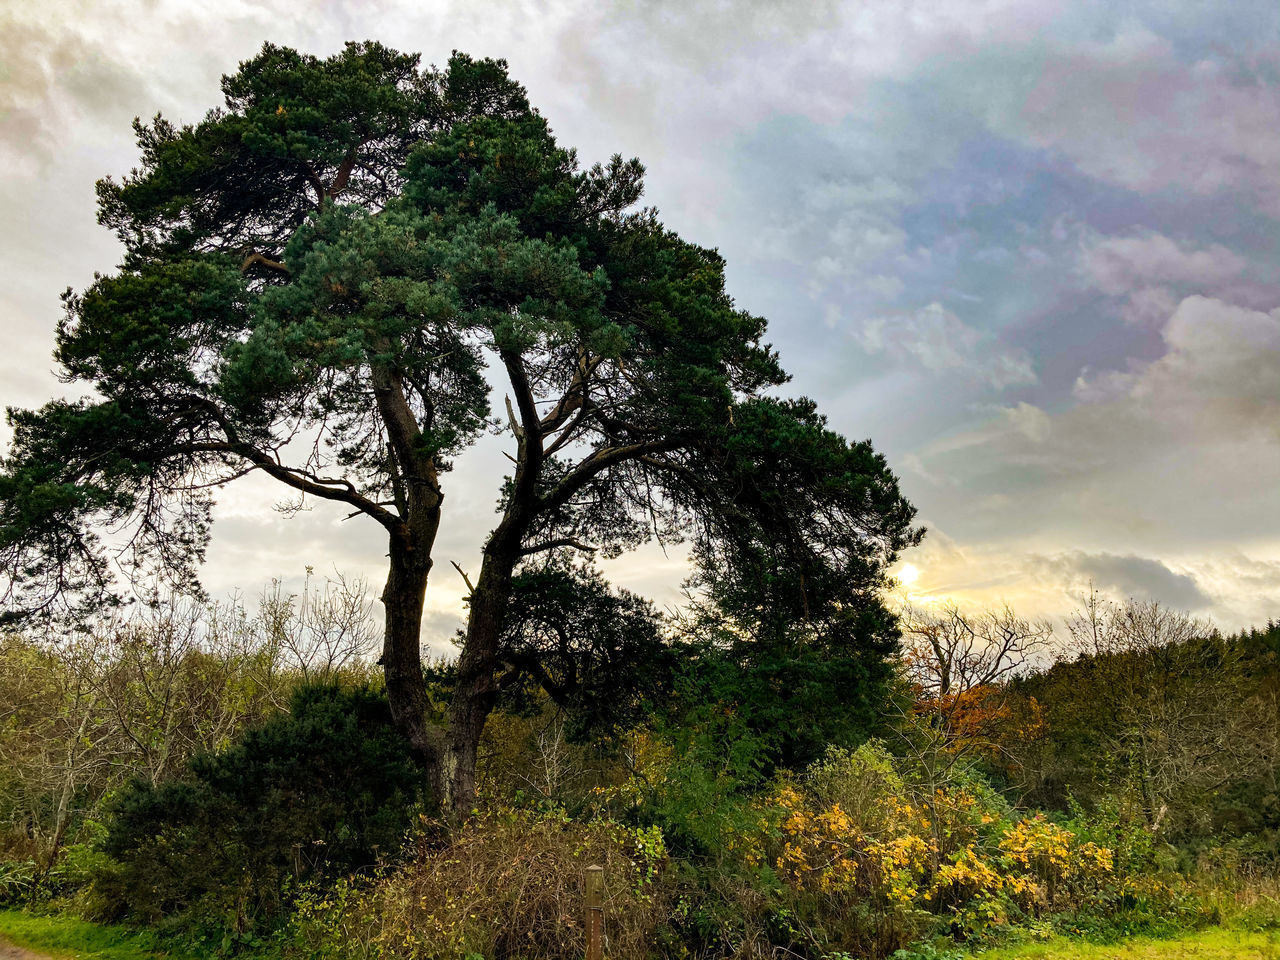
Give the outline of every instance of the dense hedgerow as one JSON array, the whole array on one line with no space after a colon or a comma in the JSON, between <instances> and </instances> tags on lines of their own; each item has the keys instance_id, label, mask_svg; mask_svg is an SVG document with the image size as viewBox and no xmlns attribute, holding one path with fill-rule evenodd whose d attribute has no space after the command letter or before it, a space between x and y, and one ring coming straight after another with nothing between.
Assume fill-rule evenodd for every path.
<instances>
[{"instance_id":1,"label":"dense hedgerow","mask_svg":"<svg viewBox=\"0 0 1280 960\"><path fill-rule=\"evenodd\" d=\"M944 957L955 949L1063 935L1107 942L1138 933L1163 935L1222 920L1253 929L1280 927L1274 860L1274 769L1261 762L1213 798L1192 797L1214 829L1188 836L1191 805L1165 812L1127 771L1130 754L1104 757L1114 778L1079 777L1058 808L1039 812L1020 796L1018 758L1052 773L1050 748L1076 748L1087 698L1062 679L1087 677L1092 661L1080 659L1054 670L1033 698L1022 685L982 685L946 704L904 694L904 712L885 717L885 740L828 746L815 763L789 770L778 747L788 732L762 733L762 714L725 686L679 688L675 708L652 711L639 729L610 728L607 737L575 738L570 715L537 697L496 713L486 729L478 811L463 821L424 820L420 775L393 731L381 695L360 686L361 671L340 670L345 688L302 689L286 714L228 738L218 751L158 768L135 762L145 781L121 791L102 780L85 792L57 858L31 857L21 844L0 855L0 898L198 932L205 947L255 955L263 948L290 960L360 958L538 960L582 955L583 868L595 862L607 868L609 958L785 956L806 960ZM1244 664L1253 719L1263 718L1275 680L1273 652L1260 646ZM22 788L5 796L45 798L36 763L25 760L0 772ZM8 690L21 690L33 646L10 645ZM58 818L6 813L12 838ZM0 730L17 758L36 738L18 727ZM47 723L48 740L65 745L71 727ZM1266 749L1266 727L1255 723L1250 750ZM1205 729L1172 733L1201 737L1216 719L1196 714Z\"/></svg>"},{"instance_id":2,"label":"dense hedgerow","mask_svg":"<svg viewBox=\"0 0 1280 960\"><path fill-rule=\"evenodd\" d=\"M1056 822L1042 815L1020 815L971 771L940 785L924 784L917 769L873 742L855 750L835 749L801 776L781 778L767 791L705 807L703 843L682 855L669 848L665 836L689 835L677 794L703 790L671 754L640 743L634 778L596 791L597 813L571 817L556 808L522 809L500 802L461 826L426 823L404 859L373 880L314 888L302 898L290 932L290 950L299 957L391 957L421 960L465 956L549 960L581 956L583 871L592 862L607 868L609 956L621 960L661 955L720 957L779 954L815 960L839 955L884 959L914 943L936 939L983 942L1062 931L1101 937L1190 925L1212 916L1212 908L1179 875L1161 870L1154 846L1116 810Z\"/></svg>"}]
</instances>

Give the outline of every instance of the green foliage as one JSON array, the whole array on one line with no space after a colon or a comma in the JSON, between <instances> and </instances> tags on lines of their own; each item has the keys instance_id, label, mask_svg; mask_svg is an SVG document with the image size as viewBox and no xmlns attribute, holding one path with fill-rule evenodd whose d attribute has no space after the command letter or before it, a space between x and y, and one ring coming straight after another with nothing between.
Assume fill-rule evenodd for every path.
<instances>
[{"instance_id":1,"label":"green foliage","mask_svg":"<svg viewBox=\"0 0 1280 960\"><path fill-rule=\"evenodd\" d=\"M194 758L184 779L155 786L137 781L111 803L103 848L117 863L96 881L105 911L153 923L182 913L195 920L213 918L240 932L263 920L278 919L292 882L372 867L379 856L396 852L419 799L421 776L392 725L384 697L368 690L313 686L296 692L289 715L271 720L224 753Z\"/></svg>"},{"instance_id":2,"label":"green foliage","mask_svg":"<svg viewBox=\"0 0 1280 960\"><path fill-rule=\"evenodd\" d=\"M659 616L649 602L625 590L613 591L598 572L557 563L523 570L514 578L499 655L507 667L498 678L508 705L518 711L538 708L537 690L542 690L566 715L571 740L608 739L636 726L644 714L661 701L669 685L674 653L661 637Z\"/></svg>"},{"instance_id":3,"label":"green foliage","mask_svg":"<svg viewBox=\"0 0 1280 960\"><path fill-rule=\"evenodd\" d=\"M1029 803L1060 809L1073 802L1086 810L1120 803L1142 828L1181 848L1188 865L1217 846L1254 847L1259 865L1271 859L1280 819L1279 671L1270 630L1223 638L1205 625L1148 602L1104 607L1093 600L1080 618L1087 641L1083 653L1011 683L1004 700L1010 715L1000 734L1005 761L1002 772Z\"/></svg>"},{"instance_id":4,"label":"green foliage","mask_svg":"<svg viewBox=\"0 0 1280 960\"><path fill-rule=\"evenodd\" d=\"M665 704L664 723L677 750L694 752L695 762L719 767L747 790L769 779L779 769L801 769L822 756L830 744L853 747L883 728L893 677L889 659L896 637L888 619L877 627L847 619L829 633L815 635L815 624L798 621L778 636L744 632L739 625L712 615L692 629L707 638L675 644L678 665L671 699Z\"/></svg>"}]
</instances>

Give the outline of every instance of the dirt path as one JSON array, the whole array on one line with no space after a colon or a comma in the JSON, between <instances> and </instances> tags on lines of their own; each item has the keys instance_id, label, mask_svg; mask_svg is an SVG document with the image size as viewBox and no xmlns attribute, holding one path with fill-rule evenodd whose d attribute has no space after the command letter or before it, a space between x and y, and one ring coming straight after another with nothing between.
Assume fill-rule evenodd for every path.
<instances>
[{"instance_id":1,"label":"dirt path","mask_svg":"<svg viewBox=\"0 0 1280 960\"><path fill-rule=\"evenodd\" d=\"M49 955L37 953L14 945L0 937L0 960L53 960Z\"/></svg>"}]
</instances>

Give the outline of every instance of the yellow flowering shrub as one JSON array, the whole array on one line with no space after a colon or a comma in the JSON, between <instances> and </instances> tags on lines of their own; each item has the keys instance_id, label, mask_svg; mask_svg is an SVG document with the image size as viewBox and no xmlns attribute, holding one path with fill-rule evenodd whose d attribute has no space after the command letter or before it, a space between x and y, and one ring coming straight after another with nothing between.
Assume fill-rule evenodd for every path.
<instances>
[{"instance_id":1,"label":"yellow flowering shrub","mask_svg":"<svg viewBox=\"0 0 1280 960\"><path fill-rule=\"evenodd\" d=\"M919 827L927 821L918 810L899 798L888 798L876 808L870 822L853 818L839 803L820 804L791 785L783 785L771 799L775 810L779 812L776 849L772 864L782 880L794 887L834 894L848 893L889 906L910 904L919 898L920 886L936 850Z\"/></svg>"},{"instance_id":2,"label":"yellow flowering shrub","mask_svg":"<svg viewBox=\"0 0 1280 960\"><path fill-rule=\"evenodd\" d=\"M1081 842L1073 832L1038 815L1019 822L1004 834L999 841L999 849L1010 872L1015 875L1021 874L1021 883L1016 891L1025 907L1034 909L1042 906L1055 907L1065 894L1073 898L1096 887L1113 874L1113 852L1092 842Z\"/></svg>"},{"instance_id":3,"label":"yellow flowering shrub","mask_svg":"<svg viewBox=\"0 0 1280 960\"><path fill-rule=\"evenodd\" d=\"M939 787L927 793L913 788L897 775L886 752L874 747L828 756L805 781L783 783L761 803L759 835L735 840L750 866L770 866L785 889L831 918L856 908L900 921L943 920L956 932L970 934L1046 908L1078 905L1114 875L1112 851L1040 816L1012 821L1004 804L980 783Z\"/></svg>"}]
</instances>

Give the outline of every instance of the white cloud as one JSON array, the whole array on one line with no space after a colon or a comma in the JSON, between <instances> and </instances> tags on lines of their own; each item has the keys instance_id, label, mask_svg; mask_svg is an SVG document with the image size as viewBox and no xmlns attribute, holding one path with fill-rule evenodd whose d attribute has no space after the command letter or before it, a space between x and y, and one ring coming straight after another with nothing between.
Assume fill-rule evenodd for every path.
<instances>
[{"instance_id":1,"label":"white cloud","mask_svg":"<svg viewBox=\"0 0 1280 960\"><path fill-rule=\"evenodd\" d=\"M1020 402L1012 407L1005 408L1001 411L1015 429L1035 443L1043 443L1048 440L1051 432L1051 419L1045 411L1029 403Z\"/></svg>"},{"instance_id":2,"label":"white cloud","mask_svg":"<svg viewBox=\"0 0 1280 960\"><path fill-rule=\"evenodd\" d=\"M1113 372L1077 381L1076 397L1086 404L1107 404L1113 413L1124 411L1126 420L1160 424L1216 441L1230 437L1259 438L1272 442L1280 440L1280 309L1264 312L1236 306L1214 298L1195 296L1184 298L1161 329L1167 353L1155 361L1127 372Z\"/></svg>"},{"instance_id":3,"label":"white cloud","mask_svg":"<svg viewBox=\"0 0 1280 960\"><path fill-rule=\"evenodd\" d=\"M1037 379L1030 357L1020 350L1000 347L991 337L968 325L939 303L934 302L911 313L869 318L860 322L851 334L865 351L871 354L883 353L899 363L918 366L935 373L956 372L986 383L996 389L1035 383Z\"/></svg>"},{"instance_id":4,"label":"white cloud","mask_svg":"<svg viewBox=\"0 0 1280 960\"><path fill-rule=\"evenodd\" d=\"M1206 594L1215 598L1215 616L1228 620L1243 594L1219 577L1201 576L1199 565L1209 555L1230 550L1264 554L1280 543L1280 487L1268 480L1280 473L1280 310L1260 312L1208 297L1186 297L1162 326L1165 353L1157 360L1081 377L1072 402L1047 410L1026 404L1000 410L985 423L942 438L915 452L920 464L914 475L946 476L949 483L912 490L924 514L945 517L953 535L973 544L1017 544L1017 553L1050 556L1071 552L1177 559L1179 571L1194 576ZM999 509L979 510L994 494L1006 497Z\"/></svg>"},{"instance_id":5,"label":"white cloud","mask_svg":"<svg viewBox=\"0 0 1280 960\"><path fill-rule=\"evenodd\" d=\"M1112 295L1125 295L1156 285L1190 286L1202 293L1211 292L1244 272L1248 264L1243 257L1219 244L1197 249L1182 245L1162 234L1149 231L1125 236L1093 237L1082 246L1079 267L1086 280L1097 289Z\"/></svg>"}]
</instances>

